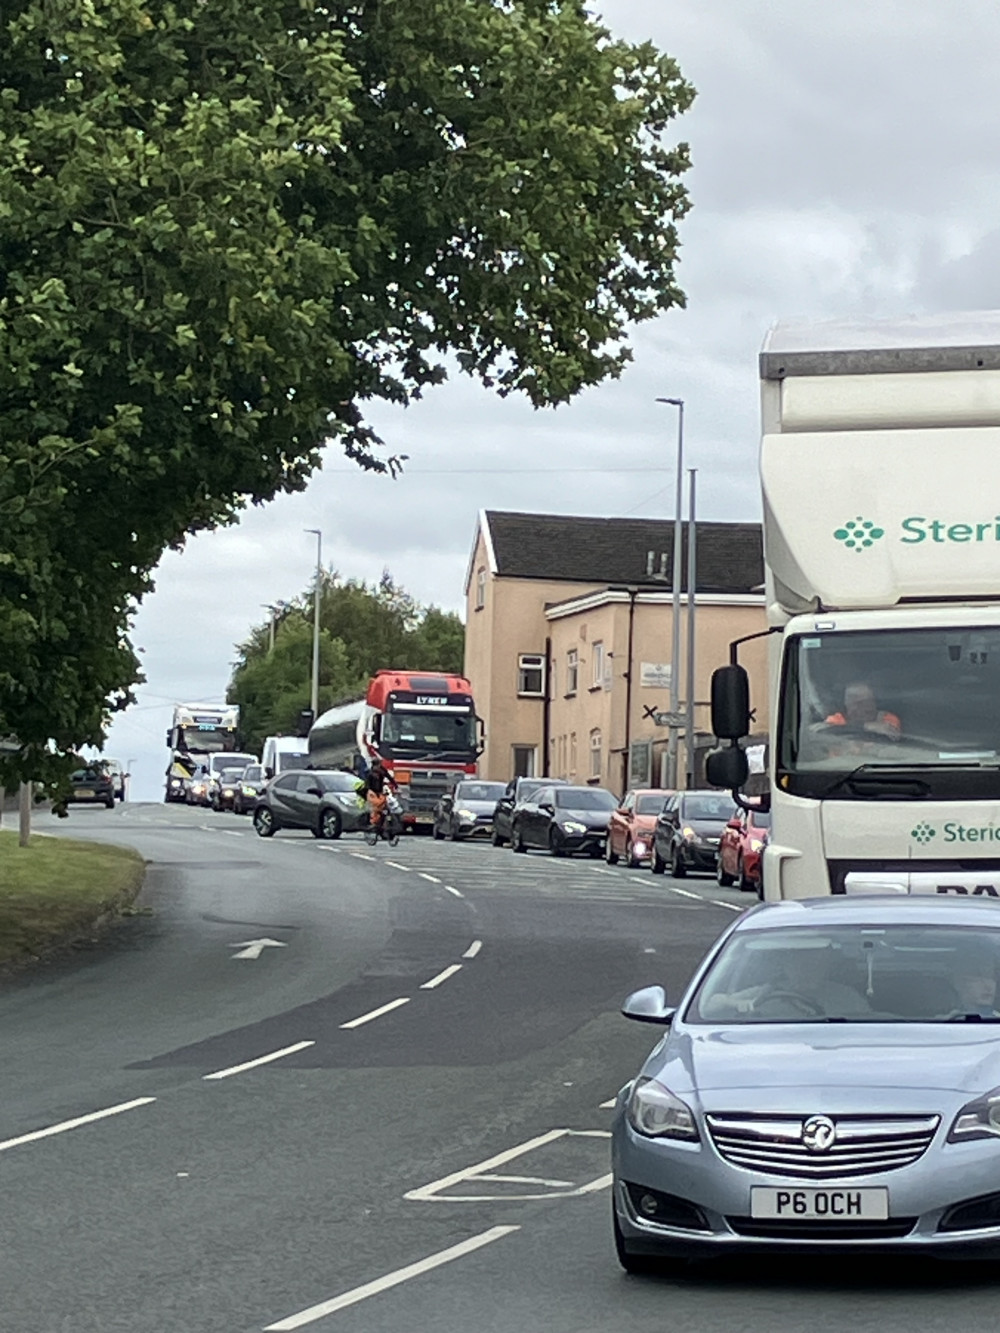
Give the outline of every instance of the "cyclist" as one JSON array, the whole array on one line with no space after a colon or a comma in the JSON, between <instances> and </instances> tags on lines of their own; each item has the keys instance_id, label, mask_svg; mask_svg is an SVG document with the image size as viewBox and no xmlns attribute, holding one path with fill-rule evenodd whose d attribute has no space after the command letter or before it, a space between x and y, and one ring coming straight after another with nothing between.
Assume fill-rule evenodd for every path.
<instances>
[{"instance_id":1,"label":"cyclist","mask_svg":"<svg viewBox=\"0 0 1000 1333\"><path fill-rule=\"evenodd\" d=\"M397 785L379 757L376 756L360 789L365 796L369 809L369 824L377 833L381 833L385 817L387 794L398 790Z\"/></svg>"}]
</instances>

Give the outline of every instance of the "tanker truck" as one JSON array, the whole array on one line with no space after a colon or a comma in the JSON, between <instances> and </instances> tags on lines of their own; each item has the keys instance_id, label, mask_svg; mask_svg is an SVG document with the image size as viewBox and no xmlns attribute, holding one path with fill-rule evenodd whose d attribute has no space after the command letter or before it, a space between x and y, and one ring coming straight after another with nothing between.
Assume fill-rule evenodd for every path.
<instances>
[{"instance_id":1,"label":"tanker truck","mask_svg":"<svg viewBox=\"0 0 1000 1333\"><path fill-rule=\"evenodd\" d=\"M774 900L857 893L920 893L999 897L1000 888L1000 311L854 324L776 325L760 353L762 432L760 459L770 667L769 731L766 786L754 803L771 807L771 831L763 862L763 897ZM708 780L748 802L745 738L751 729L753 703L740 657L746 641L731 644L729 664L713 673L713 731L726 745L709 756Z\"/></svg>"}]
</instances>

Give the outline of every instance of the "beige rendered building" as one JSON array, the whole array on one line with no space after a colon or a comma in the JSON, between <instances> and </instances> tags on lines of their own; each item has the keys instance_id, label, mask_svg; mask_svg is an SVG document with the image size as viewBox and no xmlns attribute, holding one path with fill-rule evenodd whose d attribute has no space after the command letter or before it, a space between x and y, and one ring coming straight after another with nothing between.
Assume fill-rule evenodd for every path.
<instances>
[{"instance_id":1,"label":"beige rendered building","mask_svg":"<svg viewBox=\"0 0 1000 1333\"><path fill-rule=\"evenodd\" d=\"M665 785L669 731L650 715L669 710L672 630L671 582L673 523L667 520L611 519L482 511L468 568L465 667L488 738L479 771L489 779L506 780L515 775L551 776L604 786L621 795L628 787ZM730 641L766 631L760 525L698 522L696 540L694 782L702 783L704 756L713 745L708 717L712 669L728 661ZM740 660L750 672L758 732L767 732L767 643L765 638L741 646ZM681 601L680 708L687 710L687 589ZM682 732L678 756L679 786L688 767Z\"/></svg>"}]
</instances>

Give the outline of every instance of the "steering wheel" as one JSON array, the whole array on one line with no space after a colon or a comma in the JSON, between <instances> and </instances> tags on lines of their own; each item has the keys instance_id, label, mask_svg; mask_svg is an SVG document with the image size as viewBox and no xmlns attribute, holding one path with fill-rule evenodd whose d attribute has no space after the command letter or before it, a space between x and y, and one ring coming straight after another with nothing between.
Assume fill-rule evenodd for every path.
<instances>
[{"instance_id":1,"label":"steering wheel","mask_svg":"<svg viewBox=\"0 0 1000 1333\"><path fill-rule=\"evenodd\" d=\"M823 1006L809 997L790 990L775 990L759 1000L754 1006L754 1011L760 1013L771 1003L782 1000L789 1001L807 1015L821 1017L825 1017L825 1010Z\"/></svg>"}]
</instances>

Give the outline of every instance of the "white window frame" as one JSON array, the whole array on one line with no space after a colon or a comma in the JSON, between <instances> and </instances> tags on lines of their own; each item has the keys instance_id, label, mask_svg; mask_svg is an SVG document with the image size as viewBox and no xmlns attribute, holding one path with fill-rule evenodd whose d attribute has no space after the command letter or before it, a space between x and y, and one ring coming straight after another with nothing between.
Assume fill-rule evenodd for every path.
<instances>
[{"instance_id":1,"label":"white window frame","mask_svg":"<svg viewBox=\"0 0 1000 1333\"><path fill-rule=\"evenodd\" d=\"M574 731L569 734L569 750L568 775L575 776L577 770L578 754L577 733Z\"/></svg>"},{"instance_id":2,"label":"white window frame","mask_svg":"<svg viewBox=\"0 0 1000 1333\"><path fill-rule=\"evenodd\" d=\"M517 697L532 698L546 698L546 660L544 654L523 654L518 654ZM529 687L531 683L528 673L537 674L537 688Z\"/></svg>"},{"instance_id":3,"label":"white window frame","mask_svg":"<svg viewBox=\"0 0 1000 1333\"><path fill-rule=\"evenodd\" d=\"M602 735L599 727L590 731L590 777L599 779L602 775Z\"/></svg>"},{"instance_id":4,"label":"white window frame","mask_svg":"<svg viewBox=\"0 0 1000 1333\"><path fill-rule=\"evenodd\" d=\"M592 682L593 688L603 688L606 662L606 656L603 641L595 641L592 645L592 659L593 677Z\"/></svg>"},{"instance_id":5,"label":"white window frame","mask_svg":"<svg viewBox=\"0 0 1000 1333\"><path fill-rule=\"evenodd\" d=\"M579 652L574 648L567 651L566 671L567 675L565 692L568 697L577 694L579 677Z\"/></svg>"},{"instance_id":6,"label":"white window frame","mask_svg":"<svg viewBox=\"0 0 1000 1333\"><path fill-rule=\"evenodd\" d=\"M485 567L480 567L477 572L476 583L476 591L475 610L485 609L486 594L487 572Z\"/></svg>"}]
</instances>

